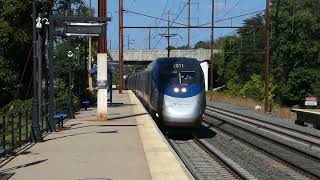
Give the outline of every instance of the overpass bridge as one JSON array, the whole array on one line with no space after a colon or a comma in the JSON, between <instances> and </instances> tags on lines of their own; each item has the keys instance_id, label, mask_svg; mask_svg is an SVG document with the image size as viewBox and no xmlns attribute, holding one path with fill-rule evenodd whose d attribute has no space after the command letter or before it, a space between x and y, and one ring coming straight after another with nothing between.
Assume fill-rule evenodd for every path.
<instances>
[{"instance_id":1,"label":"overpass bridge","mask_svg":"<svg viewBox=\"0 0 320 180\"><path fill-rule=\"evenodd\" d=\"M163 57L167 57L167 50L125 50L124 53L124 64L148 64L158 58ZM208 61L210 60L210 56L211 54L210 49L189 49L187 50L172 50L170 51L171 57L184 57L195 58L199 60L200 61ZM117 50L109 50L108 55L109 53L109 58L111 62L118 62L119 60L119 51ZM218 53L218 50L214 50L214 53Z\"/></svg>"},{"instance_id":2,"label":"overpass bridge","mask_svg":"<svg viewBox=\"0 0 320 180\"><path fill-rule=\"evenodd\" d=\"M156 59L162 57L167 57L167 50L151 50L153 51L145 50L128 50L124 51L124 64L127 65L147 65ZM201 66L204 74L205 82L205 89L208 90L209 82L209 77L210 67L208 61L210 61L211 54L211 50L209 49L190 49L186 50L172 50L170 51L171 57L182 57L195 58L201 61ZM108 55L109 63L112 64L118 64L119 60L119 51L117 50L110 50L108 51ZM218 53L219 51L214 49L214 53Z\"/></svg>"}]
</instances>

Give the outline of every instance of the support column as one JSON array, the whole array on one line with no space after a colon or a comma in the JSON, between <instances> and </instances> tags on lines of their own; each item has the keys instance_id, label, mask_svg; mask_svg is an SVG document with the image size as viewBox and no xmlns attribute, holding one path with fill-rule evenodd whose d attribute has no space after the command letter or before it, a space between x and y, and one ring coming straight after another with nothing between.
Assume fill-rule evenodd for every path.
<instances>
[{"instance_id":1,"label":"support column","mask_svg":"<svg viewBox=\"0 0 320 180\"><path fill-rule=\"evenodd\" d=\"M108 85L107 81L108 77L107 68L107 53L98 53L97 56L97 80L98 84L97 101L97 120L99 121L103 121L107 120L107 115L108 97L108 91L107 89Z\"/></svg>"}]
</instances>

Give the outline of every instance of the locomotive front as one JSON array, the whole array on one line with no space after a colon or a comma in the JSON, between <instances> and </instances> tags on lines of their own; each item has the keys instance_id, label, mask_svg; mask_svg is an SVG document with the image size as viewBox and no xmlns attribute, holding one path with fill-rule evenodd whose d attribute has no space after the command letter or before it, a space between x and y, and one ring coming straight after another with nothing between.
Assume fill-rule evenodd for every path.
<instances>
[{"instance_id":1,"label":"locomotive front","mask_svg":"<svg viewBox=\"0 0 320 180\"><path fill-rule=\"evenodd\" d=\"M163 124L169 126L190 127L194 127L198 125L202 116L204 112L205 104L204 78L202 70L200 64L196 59L188 58L174 58L166 62L160 64L159 81L161 88L163 92L163 100L161 112Z\"/></svg>"}]
</instances>

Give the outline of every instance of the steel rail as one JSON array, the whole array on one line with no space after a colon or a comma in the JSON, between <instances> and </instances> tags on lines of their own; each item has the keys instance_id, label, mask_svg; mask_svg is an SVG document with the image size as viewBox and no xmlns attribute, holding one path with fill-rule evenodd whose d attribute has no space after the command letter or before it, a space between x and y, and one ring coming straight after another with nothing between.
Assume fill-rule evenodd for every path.
<instances>
[{"instance_id":1,"label":"steel rail","mask_svg":"<svg viewBox=\"0 0 320 180\"><path fill-rule=\"evenodd\" d=\"M257 179L249 173L231 160L212 146L210 146L201 140L196 136L195 135L193 140L194 142L199 145L199 147L209 154L212 158L218 160L219 164L220 164L227 169L228 169L229 172L239 179Z\"/></svg>"},{"instance_id":2,"label":"steel rail","mask_svg":"<svg viewBox=\"0 0 320 180\"><path fill-rule=\"evenodd\" d=\"M165 137L167 141L173 149L184 164L194 178L196 180L200 180L200 179L197 175L192 169L188 163L186 159L184 159L184 158L179 151L174 145L170 139L167 135L164 135L164 137Z\"/></svg>"},{"instance_id":3,"label":"steel rail","mask_svg":"<svg viewBox=\"0 0 320 180\"><path fill-rule=\"evenodd\" d=\"M318 172L317 171L316 173L314 168L310 168L308 164L307 167L303 167L303 164L296 163L289 159L284 158L283 156L269 150L265 149L254 143L249 140L240 137L234 134L227 131L211 122L206 118L215 118L228 124L229 124L237 129L239 129L250 134L251 136L255 136L259 138L264 139L263 140L276 145L287 150L292 153L300 155L302 157L312 161L312 162L316 163L320 162L320 161L319 157L317 157L311 154L309 154L296 148L283 143L250 130L246 129L246 128L239 125L228 122L225 120L219 117L212 116L205 113L206 115L203 121L205 123L212 127L217 129L251 146L256 148L257 149L270 155L270 156L282 161L289 166L290 166L302 173L312 177L315 178L319 178L320 176ZM309 164L311 163L306 163Z\"/></svg>"},{"instance_id":4,"label":"steel rail","mask_svg":"<svg viewBox=\"0 0 320 180\"><path fill-rule=\"evenodd\" d=\"M253 125L273 132L279 134L284 135L293 139L293 140L300 141L309 145L320 147L320 137L295 129L279 125L272 122L268 122L255 118L241 114L232 112L227 110L210 106L207 106L207 110L213 111L213 112L236 119L239 121Z\"/></svg>"}]
</instances>

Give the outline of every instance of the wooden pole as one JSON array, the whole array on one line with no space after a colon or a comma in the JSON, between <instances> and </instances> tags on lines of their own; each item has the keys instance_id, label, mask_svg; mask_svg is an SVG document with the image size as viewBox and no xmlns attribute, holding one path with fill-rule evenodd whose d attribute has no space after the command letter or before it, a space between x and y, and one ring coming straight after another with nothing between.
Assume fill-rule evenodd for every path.
<instances>
[{"instance_id":1,"label":"wooden pole","mask_svg":"<svg viewBox=\"0 0 320 180\"><path fill-rule=\"evenodd\" d=\"M270 0L266 0L266 5L265 24L265 63L265 73L264 92L264 111L266 112L270 112L269 95L269 72L270 50L269 34L270 28Z\"/></svg>"},{"instance_id":2,"label":"wooden pole","mask_svg":"<svg viewBox=\"0 0 320 180\"><path fill-rule=\"evenodd\" d=\"M214 1L215 0L212 0L212 10L211 25L211 56L210 67L211 65L210 72L210 89L213 89L214 78L213 75L213 68L214 54L214 50L213 52L214 48L214 11L215 13L214 8L215 8Z\"/></svg>"},{"instance_id":3,"label":"wooden pole","mask_svg":"<svg viewBox=\"0 0 320 180\"><path fill-rule=\"evenodd\" d=\"M119 0L119 94L122 94L123 86L123 0Z\"/></svg>"},{"instance_id":4,"label":"wooden pole","mask_svg":"<svg viewBox=\"0 0 320 180\"><path fill-rule=\"evenodd\" d=\"M188 47L190 50L190 37L191 35L190 36L191 32L191 27L190 29L191 23L191 0L188 0Z\"/></svg>"}]
</instances>

